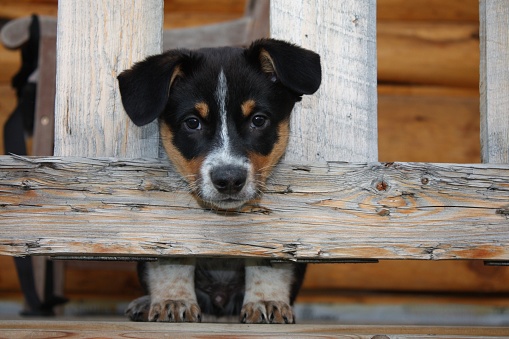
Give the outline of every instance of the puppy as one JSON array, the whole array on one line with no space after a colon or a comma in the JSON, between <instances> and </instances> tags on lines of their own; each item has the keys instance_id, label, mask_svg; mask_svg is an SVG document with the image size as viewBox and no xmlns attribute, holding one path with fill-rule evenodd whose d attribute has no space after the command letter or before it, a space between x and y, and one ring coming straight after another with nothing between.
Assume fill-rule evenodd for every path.
<instances>
[{"instance_id":1,"label":"puppy","mask_svg":"<svg viewBox=\"0 0 509 339\"><path fill-rule=\"evenodd\" d=\"M247 49L230 47L194 50L172 50L150 57L117 76L124 109L135 124L141 126L159 118L162 142L167 155L178 171L188 183L193 195L202 206L215 210L236 211L244 205L259 198L269 174L283 154L288 142L290 112L303 95L315 93L321 82L320 55L286 42L272 39L254 41ZM149 294L130 303L126 313L132 321L201 322L202 313L217 316L239 316L242 323L295 323L291 306L304 276L305 266L297 264L271 264L267 260L171 258L145 264L139 271Z\"/></svg>"}]
</instances>

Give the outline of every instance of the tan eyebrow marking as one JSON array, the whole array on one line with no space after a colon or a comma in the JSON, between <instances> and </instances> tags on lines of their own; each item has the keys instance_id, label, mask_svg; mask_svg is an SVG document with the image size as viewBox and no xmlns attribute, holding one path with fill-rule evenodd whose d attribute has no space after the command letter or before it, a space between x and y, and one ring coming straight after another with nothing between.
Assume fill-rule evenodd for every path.
<instances>
[{"instance_id":1,"label":"tan eyebrow marking","mask_svg":"<svg viewBox=\"0 0 509 339\"><path fill-rule=\"evenodd\" d=\"M242 113L244 117L248 117L253 111L256 105L255 101L251 99L249 99L242 103L241 107Z\"/></svg>"},{"instance_id":2,"label":"tan eyebrow marking","mask_svg":"<svg viewBox=\"0 0 509 339\"><path fill-rule=\"evenodd\" d=\"M195 104L195 108L203 119L207 119L209 112L209 106L204 102L199 102Z\"/></svg>"}]
</instances>

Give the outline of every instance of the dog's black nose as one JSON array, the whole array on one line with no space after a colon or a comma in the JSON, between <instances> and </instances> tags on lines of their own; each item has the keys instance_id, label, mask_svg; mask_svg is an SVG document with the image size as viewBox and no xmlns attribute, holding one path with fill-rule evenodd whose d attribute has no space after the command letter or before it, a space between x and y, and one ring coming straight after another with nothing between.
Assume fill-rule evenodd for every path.
<instances>
[{"instance_id":1,"label":"dog's black nose","mask_svg":"<svg viewBox=\"0 0 509 339\"><path fill-rule=\"evenodd\" d=\"M226 194L235 194L241 191L245 184L247 179L247 170L244 168L236 166L226 165L228 166L224 166L218 167L212 170L210 174L212 183L218 192Z\"/></svg>"}]
</instances>

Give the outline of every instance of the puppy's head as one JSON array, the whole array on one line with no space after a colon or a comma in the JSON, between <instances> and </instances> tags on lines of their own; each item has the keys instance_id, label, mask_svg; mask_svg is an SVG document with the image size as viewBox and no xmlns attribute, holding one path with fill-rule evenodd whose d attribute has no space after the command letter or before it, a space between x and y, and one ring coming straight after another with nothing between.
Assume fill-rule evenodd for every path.
<instances>
[{"instance_id":1,"label":"puppy's head","mask_svg":"<svg viewBox=\"0 0 509 339\"><path fill-rule=\"evenodd\" d=\"M123 105L128 115L136 125L141 126L160 118L162 139L165 150L177 169L189 183L195 196L203 203L218 209L235 209L258 197L271 170L284 153L288 141L290 113L303 94L313 94L318 88L321 81L320 55L285 42L271 39L263 39L255 42L247 49L227 47L192 51L186 50L171 50L159 55L152 56L120 74L118 78Z\"/></svg>"}]
</instances>

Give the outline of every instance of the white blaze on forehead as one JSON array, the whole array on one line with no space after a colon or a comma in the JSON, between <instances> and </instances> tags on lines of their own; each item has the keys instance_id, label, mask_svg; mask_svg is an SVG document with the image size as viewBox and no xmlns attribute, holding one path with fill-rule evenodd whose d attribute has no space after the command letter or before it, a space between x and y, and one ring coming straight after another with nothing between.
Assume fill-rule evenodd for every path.
<instances>
[{"instance_id":1,"label":"white blaze on forehead","mask_svg":"<svg viewBox=\"0 0 509 339\"><path fill-rule=\"evenodd\" d=\"M219 132L219 142L209 154L205 158L200 169L201 178L199 190L200 197L205 201L210 203L217 207L226 209L239 207L246 202L254 198L257 193L257 189L252 166L246 157L234 154L232 150L228 128L227 110L228 96L228 92L227 79L222 68L218 76L218 78L216 90L214 94L218 107L218 112L220 120ZM232 196L218 192L213 183L211 177L211 170L223 166L233 166L246 169L248 176L246 183L240 192Z\"/></svg>"},{"instance_id":2,"label":"white blaze on forehead","mask_svg":"<svg viewBox=\"0 0 509 339\"><path fill-rule=\"evenodd\" d=\"M226 77L222 68L218 77L217 89L216 87L215 97L219 108L219 112L221 121L221 130L220 132L222 147L225 150L229 150L229 141L227 120L227 116L226 105L228 98L228 91Z\"/></svg>"}]
</instances>

